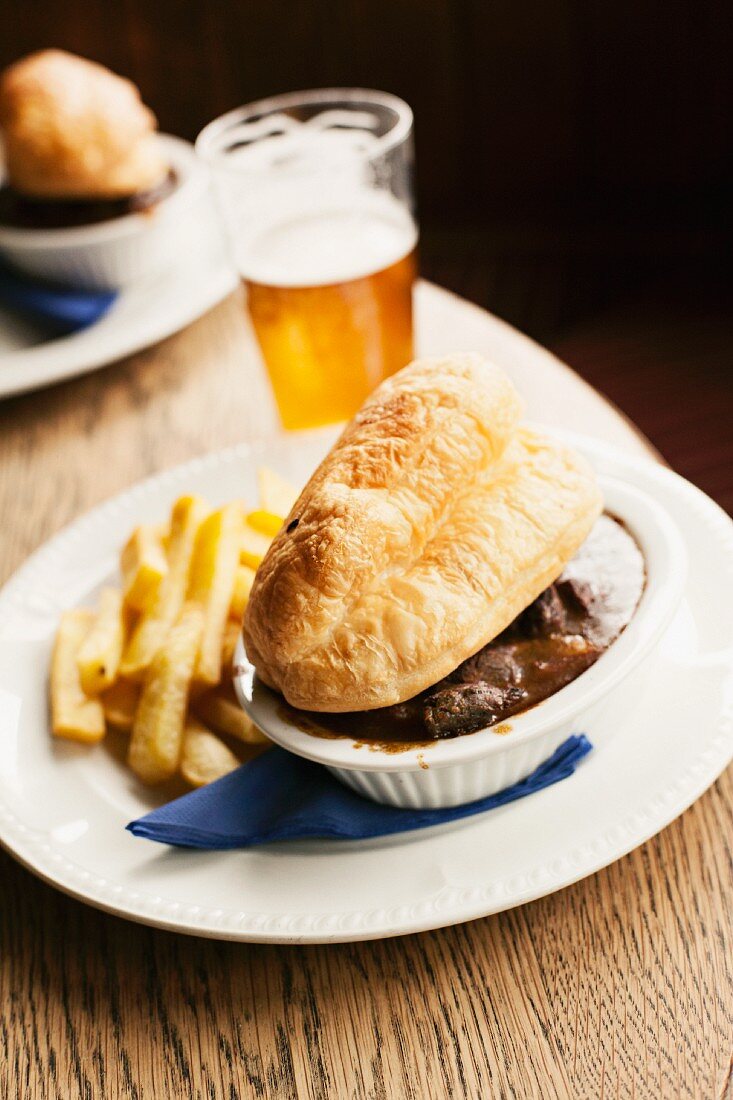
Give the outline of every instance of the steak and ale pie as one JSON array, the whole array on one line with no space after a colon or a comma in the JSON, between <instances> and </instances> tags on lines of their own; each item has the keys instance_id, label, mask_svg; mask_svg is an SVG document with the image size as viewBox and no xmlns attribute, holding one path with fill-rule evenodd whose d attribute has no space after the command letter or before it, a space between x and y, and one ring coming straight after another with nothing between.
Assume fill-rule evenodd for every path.
<instances>
[{"instance_id":1,"label":"steak and ale pie","mask_svg":"<svg viewBox=\"0 0 733 1100\"><path fill-rule=\"evenodd\" d=\"M626 527L605 512L593 469L575 450L520 424L522 404L507 375L475 354L419 360L383 383L360 410L308 483L257 571L244 621L246 652L262 682L281 693L302 728L376 742L410 743L464 735L493 726L543 701L586 671L615 640L631 619L643 590L645 575L642 553Z\"/></svg>"},{"instance_id":2,"label":"steak and ale pie","mask_svg":"<svg viewBox=\"0 0 733 1100\"><path fill-rule=\"evenodd\" d=\"M137 87L102 66L60 50L42 50L14 63L0 77L0 117L5 163L5 183L0 192L0 224L21 228L46 229L88 225L151 209L175 189L177 178L158 147L155 115L142 103Z\"/></svg>"}]
</instances>

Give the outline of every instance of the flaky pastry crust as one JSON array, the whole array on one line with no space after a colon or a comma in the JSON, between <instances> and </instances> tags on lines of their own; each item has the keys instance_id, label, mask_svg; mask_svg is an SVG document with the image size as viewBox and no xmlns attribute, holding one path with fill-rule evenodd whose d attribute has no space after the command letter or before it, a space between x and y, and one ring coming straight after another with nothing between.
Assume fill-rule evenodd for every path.
<instances>
[{"instance_id":1,"label":"flaky pastry crust","mask_svg":"<svg viewBox=\"0 0 733 1100\"><path fill-rule=\"evenodd\" d=\"M59 50L46 50L27 56L6 69L0 80L0 117L8 181L17 192L36 198L59 199L115 199L152 189L163 180L169 168L157 147L155 115L141 102L136 86L100 65Z\"/></svg>"},{"instance_id":2,"label":"flaky pastry crust","mask_svg":"<svg viewBox=\"0 0 733 1100\"><path fill-rule=\"evenodd\" d=\"M521 401L505 373L475 354L419 360L382 384L367 401L308 483L257 572L243 624L246 650L261 679L298 708L332 712L374 709L406 700L438 681L497 635L557 577L588 534L603 505L601 495L588 462L571 449L520 426Z\"/></svg>"}]
</instances>

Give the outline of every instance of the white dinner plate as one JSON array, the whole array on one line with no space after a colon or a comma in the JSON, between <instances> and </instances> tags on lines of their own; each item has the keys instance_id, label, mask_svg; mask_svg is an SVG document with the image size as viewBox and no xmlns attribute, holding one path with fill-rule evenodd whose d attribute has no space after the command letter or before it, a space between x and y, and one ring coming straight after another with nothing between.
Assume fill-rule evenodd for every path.
<instances>
[{"instance_id":1,"label":"white dinner plate","mask_svg":"<svg viewBox=\"0 0 733 1100\"><path fill-rule=\"evenodd\" d=\"M240 495L255 501L255 467L264 461L299 483L304 480L330 441L328 433L251 448L244 446L199 459L140 484L80 519L35 553L0 594L0 839L13 855L42 878L74 896L113 913L161 927L219 938L280 942L322 942L376 938L449 925L505 909L557 890L616 860L672 821L712 783L733 756L733 523L707 497L670 471L588 440L575 439L603 474L632 480L666 506L684 535L690 565L684 599L648 673L644 695L633 709L618 708L594 734L595 749L570 779L515 803L453 824L377 840L288 842L242 851L209 852L173 849L131 836L123 826L160 801L161 795L141 787L107 743L88 748L51 739L48 730L46 684L51 643L62 609L93 598L97 586L115 577L117 551L134 523L162 518L176 495L196 490L215 503Z\"/></svg>"},{"instance_id":2,"label":"white dinner plate","mask_svg":"<svg viewBox=\"0 0 733 1100\"><path fill-rule=\"evenodd\" d=\"M210 245L205 251L181 258L174 268L160 276L122 291L107 314L92 326L77 333L57 338L48 338L39 327L4 308L0 308L0 398L32 390L97 369L143 349L171 335L204 314L234 289L238 279L218 237L212 237Z\"/></svg>"}]
</instances>

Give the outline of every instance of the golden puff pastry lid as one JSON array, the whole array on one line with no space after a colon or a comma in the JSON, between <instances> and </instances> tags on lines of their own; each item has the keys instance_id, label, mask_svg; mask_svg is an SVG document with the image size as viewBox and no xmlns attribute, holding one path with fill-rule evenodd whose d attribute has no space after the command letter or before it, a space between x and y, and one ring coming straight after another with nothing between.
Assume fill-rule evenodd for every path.
<instances>
[{"instance_id":1,"label":"golden puff pastry lid","mask_svg":"<svg viewBox=\"0 0 733 1100\"><path fill-rule=\"evenodd\" d=\"M497 635L560 574L589 532L603 505L591 466L574 450L519 426L522 404L506 374L474 353L418 360L378 387L311 478L257 571L244 621L244 639L248 655L261 679L298 708L331 712L374 709L406 700L438 681Z\"/></svg>"},{"instance_id":2,"label":"golden puff pastry lid","mask_svg":"<svg viewBox=\"0 0 733 1100\"><path fill-rule=\"evenodd\" d=\"M16 191L35 198L98 200L124 198L159 185L169 169L157 146L155 115L143 104L136 86L100 65L59 50L44 50L25 57L5 70L0 79L0 116L8 181Z\"/></svg>"}]
</instances>

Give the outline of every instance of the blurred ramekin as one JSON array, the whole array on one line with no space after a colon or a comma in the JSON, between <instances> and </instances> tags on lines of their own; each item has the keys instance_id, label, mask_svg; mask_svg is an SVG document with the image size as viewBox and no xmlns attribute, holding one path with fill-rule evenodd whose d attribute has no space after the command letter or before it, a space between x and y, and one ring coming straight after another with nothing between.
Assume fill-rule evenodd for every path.
<instances>
[{"instance_id":1,"label":"blurred ramekin","mask_svg":"<svg viewBox=\"0 0 733 1100\"><path fill-rule=\"evenodd\" d=\"M48 229L18 228L0 225L0 254L21 271L40 279L85 289L119 289L159 274L176 263L178 258L205 247L212 234L220 232L210 191L208 168L198 159L191 144L179 138L162 134L157 138L179 180L173 191L148 211L130 214L90 225Z\"/></svg>"},{"instance_id":2,"label":"blurred ramekin","mask_svg":"<svg viewBox=\"0 0 733 1100\"><path fill-rule=\"evenodd\" d=\"M584 733L592 740L599 719L616 708L620 724L632 708L644 678L644 664L651 658L683 595L687 569L684 543L672 518L652 497L624 481L600 477L608 512L621 520L639 543L646 563L647 581L638 609L624 632L589 670L542 703L500 725L511 732L499 734L491 729L389 753L348 738L320 737L300 729L287 720L280 696L261 684L248 662L241 641L236 657L235 689L242 706L272 740L291 752L325 765L339 780L374 801L403 807L434 808L463 804L486 797L526 777L572 733Z\"/></svg>"}]
</instances>

